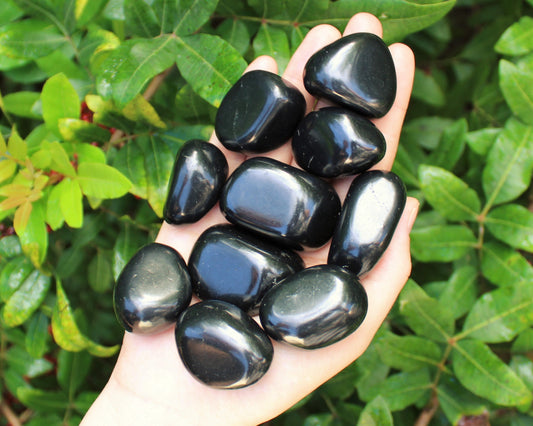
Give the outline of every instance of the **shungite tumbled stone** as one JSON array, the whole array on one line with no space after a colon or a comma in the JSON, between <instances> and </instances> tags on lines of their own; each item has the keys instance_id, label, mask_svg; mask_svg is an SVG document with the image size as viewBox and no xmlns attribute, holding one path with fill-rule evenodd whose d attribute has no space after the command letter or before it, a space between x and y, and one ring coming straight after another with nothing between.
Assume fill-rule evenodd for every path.
<instances>
[{"instance_id":1,"label":"shungite tumbled stone","mask_svg":"<svg viewBox=\"0 0 533 426\"><path fill-rule=\"evenodd\" d=\"M344 338L357 329L366 316L368 304L366 292L355 276L347 271L335 265L319 265L301 271L287 278L279 285L275 287L266 294L260 308L260 319L264 329L273 338L306 349L312 349L327 346Z\"/></svg>"},{"instance_id":2,"label":"shungite tumbled stone","mask_svg":"<svg viewBox=\"0 0 533 426\"><path fill-rule=\"evenodd\" d=\"M304 84L308 92L318 97L322 97L360 113L372 117L380 117L386 114L393 104L396 94L396 76L394 64L391 54L386 44L376 35L369 33L355 33L343 37L315 53L308 61L305 67L304 78Z\"/></svg>"},{"instance_id":3,"label":"shungite tumbled stone","mask_svg":"<svg viewBox=\"0 0 533 426\"><path fill-rule=\"evenodd\" d=\"M221 143L228 149L233 151L263 153L274 149L288 141L305 112L306 104L305 99L299 90L293 85L276 74L261 70L255 70L244 74L228 92L222 101L217 113L215 123L215 132Z\"/></svg>"},{"instance_id":4,"label":"shungite tumbled stone","mask_svg":"<svg viewBox=\"0 0 533 426\"><path fill-rule=\"evenodd\" d=\"M368 169L383 158L386 148L386 142L383 135L371 121L351 111L336 107L330 107L311 112L302 121L293 135L292 144L294 155L298 165L309 172L324 177L335 177L356 174Z\"/></svg>"},{"instance_id":5,"label":"shungite tumbled stone","mask_svg":"<svg viewBox=\"0 0 533 426\"><path fill-rule=\"evenodd\" d=\"M185 262L179 253L168 246L156 243L152 243L140 249L125 266L118 279L114 291L114 307L117 318L121 324L127 331L139 334L153 334L161 331L173 325L182 311L189 305L192 294L190 278Z\"/></svg>"},{"instance_id":6,"label":"shungite tumbled stone","mask_svg":"<svg viewBox=\"0 0 533 426\"><path fill-rule=\"evenodd\" d=\"M353 180L344 203L341 215L333 237L328 258L328 263L338 265L347 269L359 276L369 271L378 261L388 246L401 216L406 202L406 192L404 184L398 176L391 172L374 170L363 173Z\"/></svg>"},{"instance_id":7,"label":"shungite tumbled stone","mask_svg":"<svg viewBox=\"0 0 533 426\"><path fill-rule=\"evenodd\" d=\"M230 177L224 186L220 200L220 208L230 222L269 238L282 245L296 249L307 247L319 247L326 243L331 236L337 220L340 209L340 200L333 187L321 179L306 172L269 158L254 157L241 164Z\"/></svg>"},{"instance_id":8,"label":"shungite tumbled stone","mask_svg":"<svg viewBox=\"0 0 533 426\"><path fill-rule=\"evenodd\" d=\"M200 140L189 140L181 149L176 158L169 186L168 194L164 210L164 217L167 222L172 224L189 223L197 221L209 211L217 202L222 187L227 177L228 171L228 164L222 152L213 144Z\"/></svg>"},{"instance_id":9,"label":"shungite tumbled stone","mask_svg":"<svg viewBox=\"0 0 533 426\"><path fill-rule=\"evenodd\" d=\"M263 376L270 366L273 355L273 348L271 342L265 333L253 319L237 307L226 302L211 300L201 302L190 306L179 318L175 331L176 342L181 359L190 373L201 382L213 387L229 389L241 388L253 384Z\"/></svg>"},{"instance_id":10,"label":"shungite tumbled stone","mask_svg":"<svg viewBox=\"0 0 533 426\"><path fill-rule=\"evenodd\" d=\"M278 247L239 229L232 225L218 225L208 229L199 237L194 246L188 262L194 292L203 300L210 299L222 300L233 304L250 313L255 313L264 294L272 287L276 285L287 276L303 269L303 262L297 254L287 249L283 249Z\"/></svg>"}]
</instances>

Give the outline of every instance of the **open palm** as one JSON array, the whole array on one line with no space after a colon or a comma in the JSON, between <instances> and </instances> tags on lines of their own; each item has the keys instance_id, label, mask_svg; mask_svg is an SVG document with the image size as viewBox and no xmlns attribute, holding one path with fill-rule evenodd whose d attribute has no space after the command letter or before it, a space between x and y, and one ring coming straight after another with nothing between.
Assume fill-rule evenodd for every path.
<instances>
[{"instance_id":1,"label":"open palm","mask_svg":"<svg viewBox=\"0 0 533 426\"><path fill-rule=\"evenodd\" d=\"M308 351L274 341L274 358L266 375L255 384L245 388L233 390L222 390L208 387L200 383L189 374L180 360L176 347L173 328L153 336L142 336L126 333L118 361L107 386L87 414L83 424L158 424L181 424L252 425L261 423L278 415L351 363L364 352L392 306L410 273L409 232L416 216L418 205L416 200L408 198L404 212L388 249L375 267L361 279L368 295L368 314L360 328L347 338L329 347ZM372 120L385 136L387 143L387 153L376 169L388 170L392 167L413 81L414 61L412 53L406 45L394 44L390 48L396 67L398 86L396 100L391 110L383 118ZM341 37L338 30L328 25L320 25L311 30L293 56L282 76L297 86L306 97L307 112L324 106L305 91L303 83L303 68L309 57L319 49ZM199 235L210 226L226 222L216 205L206 216L197 223L177 226L164 223L156 241L174 247L187 260L194 244ZM371 32L381 36L381 24L374 16L359 13L350 20L344 33ZM307 267L326 263L329 244L317 250L300 253ZM213 135L211 142L217 145L226 155L231 172L248 157L242 154L225 150ZM271 57L262 56L251 63L246 71L258 69L277 72L277 65ZM285 145L265 155L294 166L290 144ZM337 179L334 185L340 196L344 198L352 178Z\"/></svg>"}]
</instances>

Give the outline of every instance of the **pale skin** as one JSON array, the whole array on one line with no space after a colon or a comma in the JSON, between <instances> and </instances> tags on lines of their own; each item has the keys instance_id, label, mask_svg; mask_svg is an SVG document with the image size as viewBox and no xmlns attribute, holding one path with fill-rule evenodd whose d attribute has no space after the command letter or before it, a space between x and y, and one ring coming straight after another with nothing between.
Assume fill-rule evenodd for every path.
<instances>
[{"instance_id":1,"label":"pale skin","mask_svg":"<svg viewBox=\"0 0 533 426\"><path fill-rule=\"evenodd\" d=\"M403 214L388 248L375 267L360 280L368 293L368 313L362 325L352 334L340 342L322 349L304 350L274 341L274 357L267 374L254 385L236 390L224 390L211 388L200 383L189 374L180 359L176 347L173 328L153 336L142 336L126 333L117 363L107 385L83 420L83 425L177 425L257 425L279 415L358 358L366 349L391 308L410 274L409 233L417 215L418 202L409 196ZM396 67L398 86L395 103L387 115L374 121L386 138L387 152L385 157L374 169L388 170L392 167L411 91L414 72L414 57L410 49L402 44L392 44L390 48ZM302 75L303 68L308 58L317 50L341 37L341 33L333 26L319 25L311 30L293 56L283 76L297 86L305 94L308 112L326 105L322 101L318 102L304 90ZM193 245L200 233L212 225L226 222L216 205L206 216L197 223L175 226L163 223L156 241L173 247L187 260ZM378 18L362 12L352 17L344 31L344 35L356 32L370 32L382 36L382 28ZM327 263L328 244L318 250L300 253L307 267ZM271 57L261 56L251 63L246 71L260 69L277 72L276 62ZM295 166L289 143L265 155ZM231 152L221 148L227 157L231 173L245 158L242 154ZM344 178L336 181L334 185L343 200L352 178ZM210 142L222 147L214 135Z\"/></svg>"}]
</instances>

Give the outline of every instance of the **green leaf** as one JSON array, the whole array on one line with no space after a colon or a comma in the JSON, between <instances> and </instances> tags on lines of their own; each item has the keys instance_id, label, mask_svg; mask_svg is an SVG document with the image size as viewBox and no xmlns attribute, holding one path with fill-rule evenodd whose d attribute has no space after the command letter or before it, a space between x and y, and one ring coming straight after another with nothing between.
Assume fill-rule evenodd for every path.
<instances>
[{"instance_id":1,"label":"green leaf","mask_svg":"<svg viewBox=\"0 0 533 426\"><path fill-rule=\"evenodd\" d=\"M393 420L392 415L385 399L381 396L378 396L365 406L365 407L360 416L358 421L357 426L393 426Z\"/></svg>"},{"instance_id":2,"label":"green leaf","mask_svg":"<svg viewBox=\"0 0 533 426\"><path fill-rule=\"evenodd\" d=\"M360 12L369 12L379 17L383 25L384 38L387 43L401 40L407 35L421 30L438 21L452 9L456 2L452 0L435 1L419 0L399 3L397 0L383 0L378 2L371 0L360 0L355 3L351 0L338 0L330 5L329 10L329 19L322 18L312 23L329 23L339 26L344 26L349 18L355 13Z\"/></svg>"},{"instance_id":3,"label":"green leaf","mask_svg":"<svg viewBox=\"0 0 533 426\"><path fill-rule=\"evenodd\" d=\"M470 311L465 321L460 337L466 336L490 343L505 342L509 341L516 335L533 324L533 288L530 283L518 283L512 286L503 287L484 294L479 298Z\"/></svg>"},{"instance_id":4,"label":"green leaf","mask_svg":"<svg viewBox=\"0 0 533 426\"><path fill-rule=\"evenodd\" d=\"M54 412L58 411L62 412L66 410L70 403L67 396L61 392L46 390L47 391L33 388L18 388L16 394L17 398L26 406L34 410L47 412L51 411Z\"/></svg>"},{"instance_id":5,"label":"green leaf","mask_svg":"<svg viewBox=\"0 0 533 426\"><path fill-rule=\"evenodd\" d=\"M40 119L42 116L35 111L35 105L40 99L40 92L22 91L9 94L3 97L5 111L18 116L33 119Z\"/></svg>"},{"instance_id":6,"label":"green leaf","mask_svg":"<svg viewBox=\"0 0 533 426\"><path fill-rule=\"evenodd\" d=\"M61 181L57 186L60 192L59 199L59 204L63 217L68 225L73 228L80 228L83 223L83 211L82 194L80 184L75 180L74 180L68 178Z\"/></svg>"},{"instance_id":7,"label":"green leaf","mask_svg":"<svg viewBox=\"0 0 533 426\"><path fill-rule=\"evenodd\" d=\"M144 40L131 40L124 43L119 47L111 52L100 65L97 74L97 91L105 98L112 97L121 109L141 92L148 81L171 66L176 58L176 43L174 38L166 35L157 38Z\"/></svg>"},{"instance_id":8,"label":"green leaf","mask_svg":"<svg viewBox=\"0 0 533 426\"><path fill-rule=\"evenodd\" d=\"M10 0L4 0L2 3L2 7L0 11L0 25L3 25L13 21L18 18L25 13L20 9Z\"/></svg>"},{"instance_id":9,"label":"green leaf","mask_svg":"<svg viewBox=\"0 0 533 426\"><path fill-rule=\"evenodd\" d=\"M218 0L180 0L176 2L176 9L173 18L175 24L173 30L173 32L179 36L183 36L191 34L206 22L215 10L218 2ZM170 3L168 0L164 3Z\"/></svg>"},{"instance_id":10,"label":"green leaf","mask_svg":"<svg viewBox=\"0 0 533 426\"><path fill-rule=\"evenodd\" d=\"M485 128L480 130L469 132L465 135L465 140L469 147L476 153L485 157L489 151L494 144L502 129L498 128Z\"/></svg>"},{"instance_id":11,"label":"green leaf","mask_svg":"<svg viewBox=\"0 0 533 426\"><path fill-rule=\"evenodd\" d=\"M86 349L93 355L105 357L113 355L118 350L119 346L106 347L96 344L81 333L77 325L68 299L59 280L56 279L57 300L53 310L52 319L52 329L55 342L62 348L68 351L77 352Z\"/></svg>"},{"instance_id":12,"label":"green leaf","mask_svg":"<svg viewBox=\"0 0 533 426\"><path fill-rule=\"evenodd\" d=\"M498 204L515 199L525 191L530 185L533 168L533 145L531 141L533 134L533 127L527 126L515 119L509 119L506 124L504 129L495 142L488 155L482 178L483 188L487 198L487 206Z\"/></svg>"},{"instance_id":13,"label":"green leaf","mask_svg":"<svg viewBox=\"0 0 533 426\"><path fill-rule=\"evenodd\" d=\"M64 35L60 34L58 30L48 23L32 19L27 19L19 21L12 22L0 28L0 55L18 59L36 59L47 55L60 48L65 45L67 41Z\"/></svg>"},{"instance_id":14,"label":"green leaf","mask_svg":"<svg viewBox=\"0 0 533 426\"><path fill-rule=\"evenodd\" d=\"M382 360L388 365L393 368L405 371L414 371L429 366L437 367L442 357L442 351L436 343L427 339L415 336L398 336L392 333L386 333L376 341L377 350Z\"/></svg>"},{"instance_id":15,"label":"green leaf","mask_svg":"<svg viewBox=\"0 0 533 426\"><path fill-rule=\"evenodd\" d=\"M427 367L416 371L398 373L390 376L376 389L378 393L386 402L391 411L399 411L419 401L424 401L429 397L432 383Z\"/></svg>"},{"instance_id":16,"label":"green leaf","mask_svg":"<svg viewBox=\"0 0 533 426\"><path fill-rule=\"evenodd\" d=\"M14 235L6 236L0 239L0 256L7 258L12 258L22 254L22 249L18 237Z\"/></svg>"},{"instance_id":17,"label":"green leaf","mask_svg":"<svg viewBox=\"0 0 533 426\"><path fill-rule=\"evenodd\" d=\"M406 123L402 130L401 140L402 138L402 144L420 146L433 151L438 145L445 129L453 125L454 121L448 118L440 117L431 117L423 117L414 119ZM423 139L419 136L423 134Z\"/></svg>"},{"instance_id":18,"label":"green leaf","mask_svg":"<svg viewBox=\"0 0 533 426\"><path fill-rule=\"evenodd\" d=\"M363 401L368 402L372 400L379 392L379 387L388 376L390 369L387 365L382 362L380 358L375 345L370 345L370 347L364 352L362 356L358 358L357 363L352 364L357 374L357 378L355 381L359 398Z\"/></svg>"},{"instance_id":19,"label":"green leaf","mask_svg":"<svg viewBox=\"0 0 533 426\"><path fill-rule=\"evenodd\" d=\"M434 261L447 262L459 259L467 254L470 250L476 246L477 241L471 230L467 226L453 225L447 225L443 226L434 226L421 229L414 229L411 233L411 247L413 256L420 261Z\"/></svg>"},{"instance_id":20,"label":"green leaf","mask_svg":"<svg viewBox=\"0 0 533 426\"><path fill-rule=\"evenodd\" d=\"M417 68L415 70L415 77L412 92L412 97L434 107L442 107L445 103L446 99L443 91L431 73L427 73Z\"/></svg>"},{"instance_id":21,"label":"green leaf","mask_svg":"<svg viewBox=\"0 0 533 426\"><path fill-rule=\"evenodd\" d=\"M2 318L6 327L13 327L24 323L40 306L47 294L50 287L51 281L50 277L45 275L38 270L34 270L24 281L20 287L15 291L7 301L2 312Z\"/></svg>"},{"instance_id":22,"label":"green leaf","mask_svg":"<svg viewBox=\"0 0 533 426\"><path fill-rule=\"evenodd\" d=\"M126 29L132 35L141 37L150 38L154 37L160 34L160 25L152 7L143 0L124 0L124 10Z\"/></svg>"},{"instance_id":23,"label":"green leaf","mask_svg":"<svg viewBox=\"0 0 533 426\"><path fill-rule=\"evenodd\" d=\"M516 406L531 403L532 397L531 393L515 373L483 343L477 340L466 340L455 343L453 354L453 369L458 379L468 390L497 404L504 406Z\"/></svg>"},{"instance_id":24,"label":"green leaf","mask_svg":"<svg viewBox=\"0 0 533 426\"><path fill-rule=\"evenodd\" d=\"M61 210L60 205L60 200L62 191L60 185L54 185L51 189L48 196L46 207L46 223L50 226L52 230L56 230L63 226L64 221L64 217Z\"/></svg>"},{"instance_id":25,"label":"green leaf","mask_svg":"<svg viewBox=\"0 0 533 426\"><path fill-rule=\"evenodd\" d=\"M128 119L132 121L149 124L156 127L164 129L166 125L161 119L151 104L142 96L138 95L124 107L123 112L124 116Z\"/></svg>"},{"instance_id":26,"label":"green leaf","mask_svg":"<svg viewBox=\"0 0 533 426\"><path fill-rule=\"evenodd\" d=\"M459 421L465 416L473 416L480 415L487 411L486 405L486 401L480 398L468 391L462 386L457 381L454 377L445 375L440 381L436 389L438 399L440 406L448 419L453 424L459 424Z\"/></svg>"},{"instance_id":27,"label":"green leaf","mask_svg":"<svg viewBox=\"0 0 533 426\"><path fill-rule=\"evenodd\" d=\"M49 152L51 160L50 168L55 171L67 176L72 177L76 176L76 172L63 145L58 142L54 142L50 143L44 140L41 145L41 150L45 150Z\"/></svg>"},{"instance_id":28,"label":"green leaf","mask_svg":"<svg viewBox=\"0 0 533 426\"><path fill-rule=\"evenodd\" d=\"M485 221L487 227L492 234L500 240L516 248L531 252L533 252L533 213L523 206L515 204L508 204L490 211Z\"/></svg>"},{"instance_id":29,"label":"green leaf","mask_svg":"<svg viewBox=\"0 0 533 426\"><path fill-rule=\"evenodd\" d=\"M128 262L138 250L142 246L148 242L145 233L141 232L138 228L126 222L117 237L113 249L112 267L113 273L113 279L117 280L119 275Z\"/></svg>"},{"instance_id":30,"label":"green leaf","mask_svg":"<svg viewBox=\"0 0 533 426\"><path fill-rule=\"evenodd\" d=\"M533 51L533 19L529 16L522 16L519 21L510 26L502 35L495 46L495 50L501 54L512 55L522 55L527 53Z\"/></svg>"},{"instance_id":31,"label":"green leaf","mask_svg":"<svg viewBox=\"0 0 533 426\"><path fill-rule=\"evenodd\" d=\"M421 287L416 284L413 280L409 280L400 294L399 303L400 312L405 319L410 328L414 330L419 336L424 336L432 340L443 342L447 342L453 334L454 330L454 320L450 311L439 303L436 299L429 297Z\"/></svg>"},{"instance_id":32,"label":"green leaf","mask_svg":"<svg viewBox=\"0 0 533 426\"><path fill-rule=\"evenodd\" d=\"M111 262L109 258L109 253L99 249L89 264L88 269L88 278L89 284L94 291L101 293L108 291L112 288L113 278Z\"/></svg>"},{"instance_id":33,"label":"green leaf","mask_svg":"<svg viewBox=\"0 0 533 426\"><path fill-rule=\"evenodd\" d=\"M14 128L13 126L11 134L8 141L7 148L11 156L20 161L23 162L26 160L27 152L27 145L23 139L20 136L15 126Z\"/></svg>"},{"instance_id":34,"label":"green leaf","mask_svg":"<svg viewBox=\"0 0 533 426\"><path fill-rule=\"evenodd\" d=\"M528 358L524 356L513 356L509 365L511 369L515 372L517 376L521 378L530 391L533 391L533 362Z\"/></svg>"},{"instance_id":35,"label":"green leaf","mask_svg":"<svg viewBox=\"0 0 533 426\"><path fill-rule=\"evenodd\" d=\"M477 297L477 289L478 285L476 269L470 266L464 266L455 270L443 290L438 299L441 306L447 306L453 315L454 319L458 319L470 310L475 302Z\"/></svg>"},{"instance_id":36,"label":"green leaf","mask_svg":"<svg viewBox=\"0 0 533 426\"><path fill-rule=\"evenodd\" d=\"M77 23L77 27L80 28L89 22L97 13L101 11L107 0L77 0L75 10L75 16Z\"/></svg>"},{"instance_id":37,"label":"green leaf","mask_svg":"<svg viewBox=\"0 0 533 426\"><path fill-rule=\"evenodd\" d=\"M33 265L29 259L25 256L17 256L16 258L12 259L6 264L4 265L0 275L0 299L4 302L8 300L27 278L34 269Z\"/></svg>"},{"instance_id":38,"label":"green leaf","mask_svg":"<svg viewBox=\"0 0 533 426\"><path fill-rule=\"evenodd\" d=\"M501 60L499 69L500 77L500 86L506 101L515 115L516 115L526 123L533 126L533 118L530 113L533 109L533 73L523 71L509 61Z\"/></svg>"},{"instance_id":39,"label":"green leaf","mask_svg":"<svg viewBox=\"0 0 533 426\"><path fill-rule=\"evenodd\" d=\"M454 167L463 154L465 143L465 136L468 129L467 126L467 121L463 118L461 118L445 129L436 148L432 153L428 161L433 165L449 170L453 170Z\"/></svg>"},{"instance_id":40,"label":"green leaf","mask_svg":"<svg viewBox=\"0 0 533 426\"><path fill-rule=\"evenodd\" d=\"M66 148L68 148L69 152L72 151L72 156L77 156L78 163L83 163L87 162L94 163L99 163L106 164L106 154L100 147L85 143L79 144L75 143L69 146L67 144Z\"/></svg>"},{"instance_id":41,"label":"green leaf","mask_svg":"<svg viewBox=\"0 0 533 426\"><path fill-rule=\"evenodd\" d=\"M128 142L125 146L120 149L115 158L113 166L127 177L132 182L131 193L136 196L144 199L148 198L148 193L147 172L145 168L145 159L143 150L136 140L133 140Z\"/></svg>"},{"instance_id":42,"label":"green leaf","mask_svg":"<svg viewBox=\"0 0 533 426\"><path fill-rule=\"evenodd\" d=\"M175 111L176 115L190 122L197 123L201 123L212 122L216 112L216 108L203 99L193 91L190 85L187 84L179 90L176 95L176 100Z\"/></svg>"},{"instance_id":43,"label":"green leaf","mask_svg":"<svg viewBox=\"0 0 533 426\"><path fill-rule=\"evenodd\" d=\"M13 368L19 374L28 378L32 378L37 377L52 370L54 366L50 361L40 358L33 357L21 347L14 345L4 354L9 368Z\"/></svg>"},{"instance_id":44,"label":"green leaf","mask_svg":"<svg viewBox=\"0 0 533 426\"><path fill-rule=\"evenodd\" d=\"M116 169L105 164L84 162L78 165L78 181L84 195L97 198L105 199L121 197L128 192L132 185L130 181L121 173Z\"/></svg>"},{"instance_id":45,"label":"green leaf","mask_svg":"<svg viewBox=\"0 0 533 426\"><path fill-rule=\"evenodd\" d=\"M46 256L48 247L48 235L45 223L44 210L43 205L39 202L35 202L32 209L29 220L25 229L19 235L19 237L23 251L31 260L36 267L40 267Z\"/></svg>"},{"instance_id":46,"label":"green leaf","mask_svg":"<svg viewBox=\"0 0 533 426\"><path fill-rule=\"evenodd\" d=\"M515 283L526 281L533 281L533 268L529 262L518 252L505 245L494 242L488 242L483 245L481 264L481 268L484 276L488 278L494 284L502 287L504 286L515 285Z\"/></svg>"},{"instance_id":47,"label":"green leaf","mask_svg":"<svg viewBox=\"0 0 533 426\"><path fill-rule=\"evenodd\" d=\"M60 118L58 121L58 129L63 139L68 142L96 142L105 143L110 139L111 135L109 131L95 124L81 120L72 118Z\"/></svg>"},{"instance_id":48,"label":"green leaf","mask_svg":"<svg viewBox=\"0 0 533 426\"><path fill-rule=\"evenodd\" d=\"M91 357L86 351L78 352L70 352L65 350L61 350L57 358L57 379L62 389L70 395L74 395L86 379L91 363Z\"/></svg>"},{"instance_id":49,"label":"green leaf","mask_svg":"<svg viewBox=\"0 0 533 426\"><path fill-rule=\"evenodd\" d=\"M266 55L273 57L277 61L279 73L282 74L288 64L291 54L287 35L283 29L264 23L262 24L253 41L253 47L255 56Z\"/></svg>"},{"instance_id":50,"label":"green leaf","mask_svg":"<svg viewBox=\"0 0 533 426\"><path fill-rule=\"evenodd\" d=\"M216 36L205 34L195 34L177 40L177 65L182 76L201 97L216 107L219 107L222 99L230 88L238 79L246 67L246 63L239 53L226 41Z\"/></svg>"},{"instance_id":51,"label":"green leaf","mask_svg":"<svg viewBox=\"0 0 533 426\"><path fill-rule=\"evenodd\" d=\"M517 336L512 345L511 350L512 354L525 354L533 350L533 328L528 328Z\"/></svg>"},{"instance_id":52,"label":"green leaf","mask_svg":"<svg viewBox=\"0 0 533 426\"><path fill-rule=\"evenodd\" d=\"M32 317L28 323L27 332L25 338L25 346L28 353L35 358L41 358L46 353L49 336L48 331L49 321L47 316L41 311L37 311Z\"/></svg>"},{"instance_id":53,"label":"green leaf","mask_svg":"<svg viewBox=\"0 0 533 426\"><path fill-rule=\"evenodd\" d=\"M451 220L459 221L464 220L476 221L477 217L479 213L481 204L477 193L459 178L446 170L439 167L423 165L419 167L419 178L422 190L427 201L443 216Z\"/></svg>"},{"instance_id":54,"label":"green leaf","mask_svg":"<svg viewBox=\"0 0 533 426\"><path fill-rule=\"evenodd\" d=\"M225 19L216 29L216 33L223 39L230 43L242 56L246 53L248 49L251 37L250 32L247 26L243 21L236 19Z\"/></svg>"},{"instance_id":55,"label":"green leaf","mask_svg":"<svg viewBox=\"0 0 533 426\"><path fill-rule=\"evenodd\" d=\"M43 117L47 128L53 132L56 136L61 137L58 125L61 118L79 118L81 105L77 92L64 74L60 73L47 80L43 87L41 95Z\"/></svg>"}]
</instances>

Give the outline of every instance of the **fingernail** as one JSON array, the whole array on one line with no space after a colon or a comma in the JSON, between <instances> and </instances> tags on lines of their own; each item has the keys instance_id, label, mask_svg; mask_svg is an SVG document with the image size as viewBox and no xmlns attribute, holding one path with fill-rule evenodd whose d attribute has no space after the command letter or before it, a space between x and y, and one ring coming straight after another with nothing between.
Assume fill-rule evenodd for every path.
<instances>
[{"instance_id":1,"label":"fingernail","mask_svg":"<svg viewBox=\"0 0 533 426\"><path fill-rule=\"evenodd\" d=\"M419 207L419 203L417 201L415 205L411 207L409 214L409 217L407 227L410 233L415 222L416 218L418 214Z\"/></svg>"}]
</instances>

